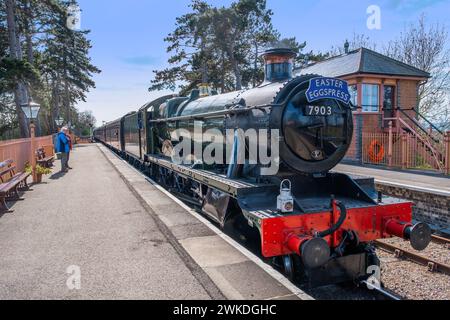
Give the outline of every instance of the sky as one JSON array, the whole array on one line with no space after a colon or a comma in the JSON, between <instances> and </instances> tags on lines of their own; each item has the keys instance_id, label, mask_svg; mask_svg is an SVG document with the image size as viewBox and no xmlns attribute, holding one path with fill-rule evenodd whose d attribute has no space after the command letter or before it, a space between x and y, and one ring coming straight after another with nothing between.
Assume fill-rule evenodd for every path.
<instances>
[{"instance_id":1,"label":"sky","mask_svg":"<svg viewBox=\"0 0 450 320\"><path fill-rule=\"evenodd\" d=\"M93 46L90 52L93 64L103 71L94 77L97 86L87 94L87 101L77 105L80 111L92 110L97 120L97 125L101 125L102 121L110 121L116 119L129 112L136 110L146 103L167 92L147 92L153 75L152 70L168 67L165 38L174 28L176 17L188 12L190 0L79 0L81 11L81 29L92 31L88 36ZM306 50L327 52L332 46L342 46L346 39L352 40L354 34L365 34L377 43L385 43L399 35L402 30L424 13L429 23L439 23L450 28L450 0L347 0L343 1L327 0L267 0L269 8L273 10L273 24L283 37L296 37L299 42L307 41ZM372 4L380 8L381 25L379 29L368 29L367 22L370 15L366 12ZM218 6L231 4L232 0L208 0L210 4Z\"/></svg>"}]
</instances>

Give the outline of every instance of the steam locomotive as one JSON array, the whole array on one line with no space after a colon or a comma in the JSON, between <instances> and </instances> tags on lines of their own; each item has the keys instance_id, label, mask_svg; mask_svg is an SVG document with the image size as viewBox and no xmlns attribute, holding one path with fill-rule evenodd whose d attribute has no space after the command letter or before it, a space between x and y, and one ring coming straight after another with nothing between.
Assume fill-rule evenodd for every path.
<instances>
[{"instance_id":1,"label":"steam locomotive","mask_svg":"<svg viewBox=\"0 0 450 320\"><path fill-rule=\"evenodd\" d=\"M367 278L368 267L379 264L372 242L377 239L395 236L409 240L413 248L423 251L431 240L431 229L424 223L412 224L412 203L383 196L376 191L374 179L337 173L331 170L343 159L351 144L353 132L352 108L347 82L312 74L292 78L295 53L287 49L271 49L263 55L265 62L265 81L259 86L252 89L221 94L193 90L188 98L171 95L162 97L145 105L136 112L131 113L94 130L95 139L105 144L180 198L198 206L204 214L224 228L231 228L245 235L249 241L256 241L262 257L281 267L289 278L301 281L312 287L347 281L356 281ZM272 163L262 163L260 148L272 156ZM201 157L207 149L215 160L225 160L208 163ZM253 137L247 131L264 133ZM190 136L189 141L182 136L181 131ZM275 164L276 170L269 174L270 170ZM180 148L181 144L191 148Z\"/></svg>"}]
</instances>

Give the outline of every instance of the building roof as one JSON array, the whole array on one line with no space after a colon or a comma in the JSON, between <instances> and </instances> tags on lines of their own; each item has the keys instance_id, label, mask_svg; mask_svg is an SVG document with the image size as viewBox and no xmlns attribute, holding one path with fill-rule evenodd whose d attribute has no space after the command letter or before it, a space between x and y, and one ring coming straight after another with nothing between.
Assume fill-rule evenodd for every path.
<instances>
[{"instance_id":1,"label":"building roof","mask_svg":"<svg viewBox=\"0 0 450 320\"><path fill-rule=\"evenodd\" d=\"M341 55L319 62L307 66L303 68L299 68L294 71L295 75L314 74L331 77L340 77L355 74L374 74L394 76L402 76L424 78L429 78L430 74L424 71L366 48L360 48L345 54Z\"/></svg>"}]
</instances>

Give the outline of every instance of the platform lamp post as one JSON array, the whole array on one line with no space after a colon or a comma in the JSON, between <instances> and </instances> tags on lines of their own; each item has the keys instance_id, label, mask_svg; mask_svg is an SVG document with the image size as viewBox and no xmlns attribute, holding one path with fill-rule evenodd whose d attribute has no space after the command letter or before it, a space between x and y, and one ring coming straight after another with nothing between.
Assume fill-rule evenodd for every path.
<instances>
[{"instance_id":1,"label":"platform lamp post","mask_svg":"<svg viewBox=\"0 0 450 320\"><path fill-rule=\"evenodd\" d=\"M70 128L71 138L73 137L73 139L72 143L75 144L76 142L76 136L75 132L76 128L76 125L72 125Z\"/></svg>"},{"instance_id":2,"label":"platform lamp post","mask_svg":"<svg viewBox=\"0 0 450 320\"><path fill-rule=\"evenodd\" d=\"M30 99L29 103L23 104L21 106L22 110L29 121L30 123L30 127L31 149L31 164L32 170L33 182L37 182L36 172L36 168L35 145L35 127L34 120L37 119L40 108L39 104L34 102Z\"/></svg>"},{"instance_id":3,"label":"platform lamp post","mask_svg":"<svg viewBox=\"0 0 450 320\"><path fill-rule=\"evenodd\" d=\"M93 130L94 124L91 122L89 122L89 138L92 142L93 138Z\"/></svg>"}]
</instances>

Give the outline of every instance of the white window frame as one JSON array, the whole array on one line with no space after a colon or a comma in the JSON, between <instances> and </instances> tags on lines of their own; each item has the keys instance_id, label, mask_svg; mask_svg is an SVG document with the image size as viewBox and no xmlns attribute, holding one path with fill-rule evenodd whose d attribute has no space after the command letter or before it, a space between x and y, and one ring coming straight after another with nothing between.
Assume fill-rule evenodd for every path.
<instances>
[{"instance_id":1,"label":"white window frame","mask_svg":"<svg viewBox=\"0 0 450 320\"><path fill-rule=\"evenodd\" d=\"M356 84L352 84L354 85L349 85L349 89L351 96L351 100L350 100L354 106L358 106L358 85Z\"/></svg>"},{"instance_id":2,"label":"white window frame","mask_svg":"<svg viewBox=\"0 0 450 320\"><path fill-rule=\"evenodd\" d=\"M378 113L380 109L380 86L379 84L367 83L363 83L362 86L362 90L361 94L362 98L362 112L373 113ZM371 88L371 91L375 88L376 88L376 94L374 94L374 92L370 92L369 101L365 101L365 91L369 88Z\"/></svg>"}]
</instances>

